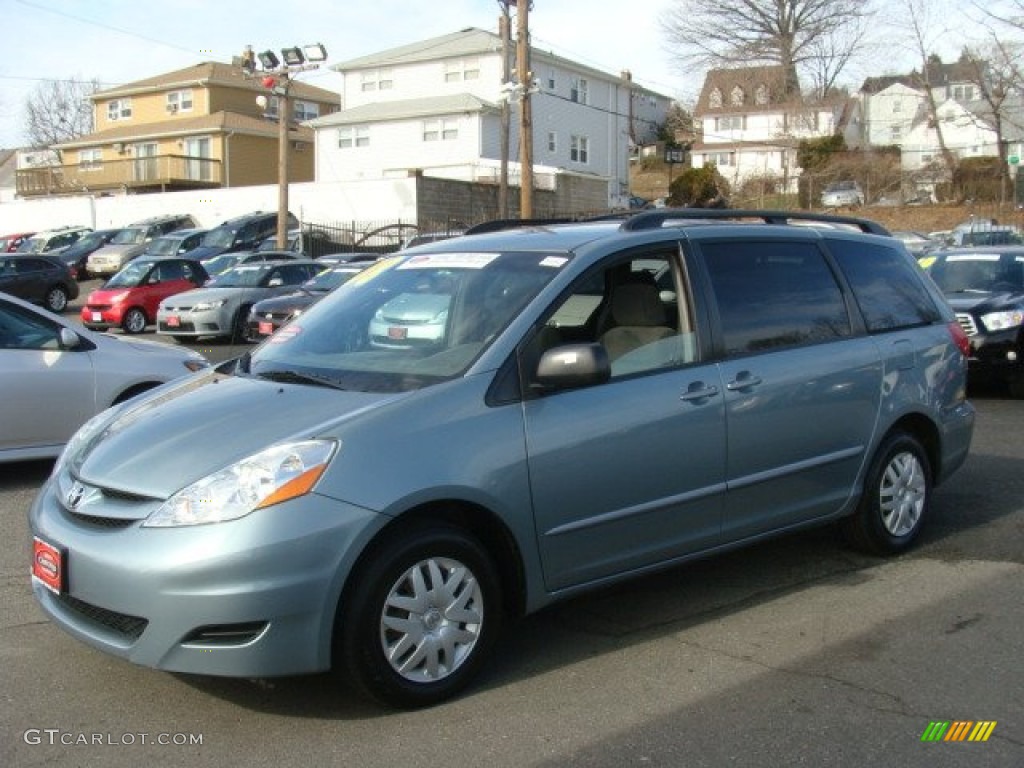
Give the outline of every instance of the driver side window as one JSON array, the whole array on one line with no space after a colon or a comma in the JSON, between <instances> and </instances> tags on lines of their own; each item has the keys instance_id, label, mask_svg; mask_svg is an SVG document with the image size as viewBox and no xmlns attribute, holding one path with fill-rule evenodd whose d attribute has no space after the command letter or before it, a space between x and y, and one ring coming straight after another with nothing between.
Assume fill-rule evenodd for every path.
<instances>
[{"instance_id":1,"label":"driver side window","mask_svg":"<svg viewBox=\"0 0 1024 768\"><path fill-rule=\"evenodd\" d=\"M612 379L696 362L698 354L685 278L675 249L632 254L584 277L556 308L538 335L538 342L543 350L570 343L598 343L603 346L611 363Z\"/></svg>"}]
</instances>

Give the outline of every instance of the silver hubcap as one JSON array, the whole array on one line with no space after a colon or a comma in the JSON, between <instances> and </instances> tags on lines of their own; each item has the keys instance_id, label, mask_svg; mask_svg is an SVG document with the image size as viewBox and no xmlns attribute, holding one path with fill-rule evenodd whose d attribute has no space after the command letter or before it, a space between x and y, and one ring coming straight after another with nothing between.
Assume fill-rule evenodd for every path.
<instances>
[{"instance_id":1,"label":"silver hubcap","mask_svg":"<svg viewBox=\"0 0 1024 768\"><path fill-rule=\"evenodd\" d=\"M128 314L127 323L128 329L132 332L142 332L145 328L145 319L141 312L133 311Z\"/></svg>"},{"instance_id":2,"label":"silver hubcap","mask_svg":"<svg viewBox=\"0 0 1024 768\"><path fill-rule=\"evenodd\" d=\"M916 456L908 451L895 455L885 470L879 491L879 498L883 524L889 533L894 536L904 536L914 529L923 511L926 499L926 484L923 469Z\"/></svg>"},{"instance_id":3,"label":"silver hubcap","mask_svg":"<svg viewBox=\"0 0 1024 768\"><path fill-rule=\"evenodd\" d=\"M473 574L464 564L448 558L431 558L417 563L402 574L392 587L386 599L381 619L380 638L383 651L393 669L406 680L421 683L441 680L453 673L471 654L481 632L483 620L483 595Z\"/></svg>"},{"instance_id":4,"label":"silver hubcap","mask_svg":"<svg viewBox=\"0 0 1024 768\"><path fill-rule=\"evenodd\" d=\"M64 293L59 290L52 290L48 296L48 305L52 310L61 311L64 309L67 303Z\"/></svg>"}]
</instances>

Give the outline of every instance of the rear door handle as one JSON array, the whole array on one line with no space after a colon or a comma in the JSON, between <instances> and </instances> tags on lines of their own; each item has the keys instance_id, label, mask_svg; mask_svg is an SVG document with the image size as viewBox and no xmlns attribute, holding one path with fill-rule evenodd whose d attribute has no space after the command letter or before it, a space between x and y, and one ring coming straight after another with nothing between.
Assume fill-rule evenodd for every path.
<instances>
[{"instance_id":1,"label":"rear door handle","mask_svg":"<svg viewBox=\"0 0 1024 768\"><path fill-rule=\"evenodd\" d=\"M726 385L727 391L737 391L747 389L762 384L762 379L747 372L741 372L735 379Z\"/></svg>"}]
</instances>

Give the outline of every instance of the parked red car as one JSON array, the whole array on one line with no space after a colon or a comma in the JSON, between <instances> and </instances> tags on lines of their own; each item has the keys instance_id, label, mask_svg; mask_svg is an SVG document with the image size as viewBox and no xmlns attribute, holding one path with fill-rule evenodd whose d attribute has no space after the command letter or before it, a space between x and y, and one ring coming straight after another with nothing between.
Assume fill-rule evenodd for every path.
<instances>
[{"instance_id":1,"label":"parked red car","mask_svg":"<svg viewBox=\"0 0 1024 768\"><path fill-rule=\"evenodd\" d=\"M14 233L0 236L0 253L11 253L16 252L20 245L26 240L37 233L33 232Z\"/></svg>"},{"instance_id":2,"label":"parked red car","mask_svg":"<svg viewBox=\"0 0 1024 768\"><path fill-rule=\"evenodd\" d=\"M130 262L104 284L101 288L90 293L81 312L81 320L86 327L97 331L119 326L126 334L142 333L148 324L154 323L159 304L164 298L202 286L209 276L199 261L179 258L159 258L149 259L142 257Z\"/></svg>"}]
</instances>

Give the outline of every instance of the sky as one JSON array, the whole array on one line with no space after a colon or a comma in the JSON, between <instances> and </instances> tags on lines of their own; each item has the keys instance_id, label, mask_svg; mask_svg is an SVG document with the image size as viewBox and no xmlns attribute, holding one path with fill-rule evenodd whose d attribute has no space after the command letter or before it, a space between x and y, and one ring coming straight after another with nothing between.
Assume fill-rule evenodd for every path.
<instances>
[{"instance_id":1,"label":"sky","mask_svg":"<svg viewBox=\"0 0 1024 768\"><path fill-rule=\"evenodd\" d=\"M322 42L328 53L327 67L301 75L303 81L331 90L340 90L340 77L329 65L473 26L496 31L501 8L496 0L440 0L420 3L395 0L276 0L43 0L0 0L0 18L6 21L4 56L0 61L0 149L24 146L24 103L46 79L98 80L105 89L212 60L228 62L248 44L258 51ZM663 10L679 0L646 0L640 4L615 0L535 0L529 17L533 46L615 75L628 68L638 84L687 104L692 102L701 87L703 72L682 69L667 46L659 20ZM884 41L848 72L855 87L868 75L895 74L915 66L912 54ZM923 0L943 12L934 14L952 31L934 35L941 56L955 58L961 46L968 12L960 0ZM900 0L886 0L887 8L899 4Z\"/></svg>"}]
</instances>

